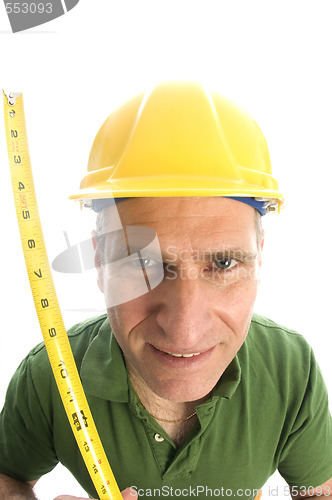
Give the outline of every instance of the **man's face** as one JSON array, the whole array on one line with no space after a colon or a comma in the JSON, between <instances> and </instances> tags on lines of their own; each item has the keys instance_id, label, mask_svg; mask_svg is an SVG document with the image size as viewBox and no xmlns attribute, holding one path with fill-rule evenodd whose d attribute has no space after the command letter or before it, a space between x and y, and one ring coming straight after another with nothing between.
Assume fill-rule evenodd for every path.
<instances>
[{"instance_id":1,"label":"man's face","mask_svg":"<svg viewBox=\"0 0 332 500\"><path fill-rule=\"evenodd\" d=\"M257 291L258 276L261 260L257 240L256 215L253 207L227 198L205 198L154 198L132 199L121 202L117 205L123 226L147 226L153 228L157 233L162 254L165 274L162 282L156 288L138 298L116 306L108 308L108 316L113 331L123 352L129 374L137 378L160 397L178 402L195 401L208 395L243 343L248 332ZM101 289L106 296L111 283L106 268L99 267L98 280ZM111 252L111 241L106 241L104 252ZM149 267L149 260L144 264Z\"/></svg>"}]
</instances>

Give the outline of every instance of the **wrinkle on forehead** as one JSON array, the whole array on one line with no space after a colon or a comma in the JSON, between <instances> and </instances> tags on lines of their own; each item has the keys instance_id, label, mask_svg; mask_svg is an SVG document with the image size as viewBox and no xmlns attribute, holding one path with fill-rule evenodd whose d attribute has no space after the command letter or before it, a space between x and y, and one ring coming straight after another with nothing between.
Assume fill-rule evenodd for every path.
<instances>
[{"instance_id":1,"label":"wrinkle on forehead","mask_svg":"<svg viewBox=\"0 0 332 500\"><path fill-rule=\"evenodd\" d=\"M177 197L173 198L134 198L122 201L114 207L105 208L106 229L111 222L113 210L117 209L123 226L148 226L155 229L162 244L173 242L180 246L194 249L203 248L204 244L213 245L217 248L224 239L226 245L238 248L245 246L249 250L256 238L256 212L254 208L241 202L220 197Z\"/></svg>"}]
</instances>

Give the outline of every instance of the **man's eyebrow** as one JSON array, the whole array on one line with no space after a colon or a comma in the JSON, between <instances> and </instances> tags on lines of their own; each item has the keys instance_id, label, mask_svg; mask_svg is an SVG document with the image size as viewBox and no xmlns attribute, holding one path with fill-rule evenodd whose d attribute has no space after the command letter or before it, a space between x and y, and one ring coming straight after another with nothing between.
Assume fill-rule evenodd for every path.
<instances>
[{"instance_id":1,"label":"man's eyebrow","mask_svg":"<svg viewBox=\"0 0 332 500\"><path fill-rule=\"evenodd\" d=\"M248 251L248 250L227 248L222 250L218 249L209 251L203 253L203 260L208 261L212 258L219 260L226 258L230 258L244 262L253 260L258 256L257 252Z\"/></svg>"},{"instance_id":2,"label":"man's eyebrow","mask_svg":"<svg viewBox=\"0 0 332 500\"><path fill-rule=\"evenodd\" d=\"M259 252L255 252L241 249L229 248L222 248L224 249L217 248L219 249L207 250L196 250L194 249L189 252L188 250L184 249L180 249L172 251L162 250L162 258L164 262L175 262L182 259L189 261L206 263L209 262L213 262L216 260L229 259L233 259L237 260L241 262L249 262L255 260Z\"/></svg>"}]
</instances>

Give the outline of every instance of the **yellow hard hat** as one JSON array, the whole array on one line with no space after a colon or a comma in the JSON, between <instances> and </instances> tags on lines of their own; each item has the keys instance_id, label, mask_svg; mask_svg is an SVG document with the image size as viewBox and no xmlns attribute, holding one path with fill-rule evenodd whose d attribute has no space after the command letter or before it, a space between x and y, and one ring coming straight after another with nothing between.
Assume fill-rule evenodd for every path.
<instances>
[{"instance_id":1,"label":"yellow hard hat","mask_svg":"<svg viewBox=\"0 0 332 500\"><path fill-rule=\"evenodd\" d=\"M191 82L161 83L148 92L138 95L114 111L105 121L94 140L88 163L88 173L82 180L79 192L69 198L84 200L114 197L219 196L264 198L274 200L274 207L283 204L283 195L279 192L277 181L272 177L270 159L266 141L259 127L247 112L229 100L212 91L208 92L200 84Z\"/></svg>"}]
</instances>

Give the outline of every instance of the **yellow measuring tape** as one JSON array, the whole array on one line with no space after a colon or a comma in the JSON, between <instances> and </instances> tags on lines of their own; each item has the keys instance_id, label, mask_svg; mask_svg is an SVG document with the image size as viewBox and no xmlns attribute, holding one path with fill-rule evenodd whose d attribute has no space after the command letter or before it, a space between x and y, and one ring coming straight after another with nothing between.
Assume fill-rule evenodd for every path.
<instances>
[{"instance_id":1,"label":"yellow measuring tape","mask_svg":"<svg viewBox=\"0 0 332 500\"><path fill-rule=\"evenodd\" d=\"M100 499L118 500L122 498L98 435L81 383L62 318L50 269L41 226L32 175L28 146L22 93L4 93L4 111L8 153L16 212L27 270L36 310L53 372L71 427L88 470Z\"/></svg>"}]
</instances>

